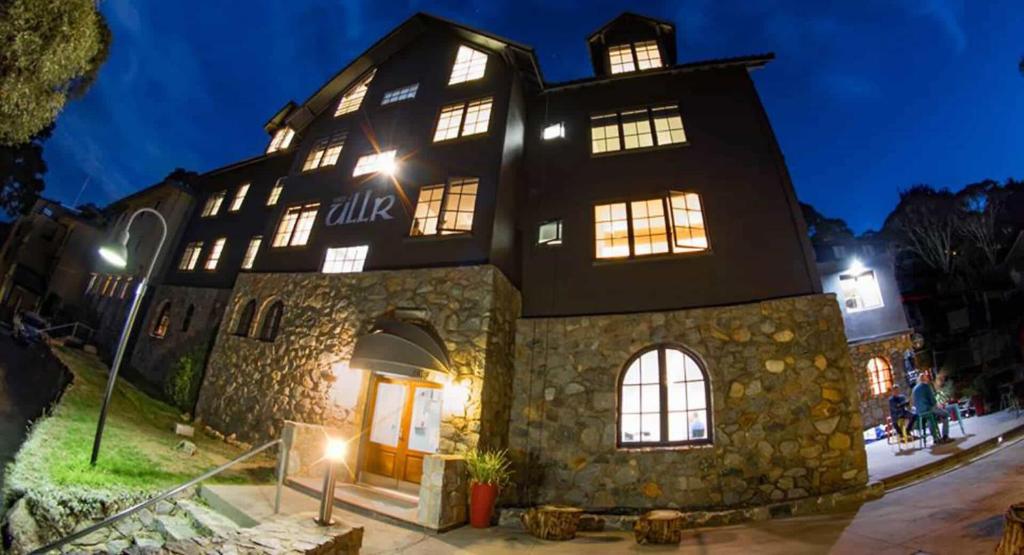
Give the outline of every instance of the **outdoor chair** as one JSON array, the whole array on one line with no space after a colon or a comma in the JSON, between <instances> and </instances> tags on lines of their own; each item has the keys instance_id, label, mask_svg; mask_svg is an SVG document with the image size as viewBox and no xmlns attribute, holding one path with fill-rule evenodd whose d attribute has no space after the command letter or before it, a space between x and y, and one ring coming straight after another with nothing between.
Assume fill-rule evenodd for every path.
<instances>
[{"instance_id":1,"label":"outdoor chair","mask_svg":"<svg viewBox=\"0 0 1024 555\"><path fill-rule=\"evenodd\" d=\"M931 430L937 429L939 425L938 419L936 415L932 413L927 413L925 414L918 414L916 418L920 444L922 448L927 447L927 436L932 433ZM934 444L936 439L933 434L932 440Z\"/></svg>"},{"instance_id":2,"label":"outdoor chair","mask_svg":"<svg viewBox=\"0 0 1024 555\"><path fill-rule=\"evenodd\" d=\"M902 451L904 444L911 445L913 440L908 430L909 422L905 419L894 424L891 417L887 415L885 425L885 431L887 439L887 443L896 447L898 451Z\"/></svg>"},{"instance_id":3,"label":"outdoor chair","mask_svg":"<svg viewBox=\"0 0 1024 555\"><path fill-rule=\"evenodd\" d=\"M962 411L960 405L956 403L951 403L947 405L947 409L952 408L954 413L951 417L955 416L957 422L960 428L962 436L966 437L965 427L963 422L965 413Z\"/></svg>"}]
</instances>

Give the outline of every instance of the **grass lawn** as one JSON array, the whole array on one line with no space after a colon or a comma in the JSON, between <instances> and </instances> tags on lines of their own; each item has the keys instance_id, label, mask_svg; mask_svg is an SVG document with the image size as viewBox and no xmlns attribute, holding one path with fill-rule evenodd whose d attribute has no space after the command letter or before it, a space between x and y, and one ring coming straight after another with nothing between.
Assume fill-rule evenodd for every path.
<instances>
[{"instance_id":1,"label":"grass lawn","mask_svg":"<svg viewBox=\"0 0 1024 555\"><path fill-rule=\"evenodd\" d=\"M179 412L173 407L148 396L124 380L119 379L110 406L98 463L94 469L88 465L101 402L107 378L106 367L95 357L77 350L55 347L53 352L74 374L72 382L51 415L39 420L8 470L4 485L6 498L25 496L50 498L59 503L61 498L75 497L79 501L86 499L105 504L141 499L186 481L241 454L240 449L196 430L196 436L191 439L198 448L195 456L189 457L173 449L182 438L174 434L174 424L181 421ZM222 482L266 481L273 478L274 453L272 449L267 457L258 457L235 467L211 480Z\"/></svg>"}]
</instances>

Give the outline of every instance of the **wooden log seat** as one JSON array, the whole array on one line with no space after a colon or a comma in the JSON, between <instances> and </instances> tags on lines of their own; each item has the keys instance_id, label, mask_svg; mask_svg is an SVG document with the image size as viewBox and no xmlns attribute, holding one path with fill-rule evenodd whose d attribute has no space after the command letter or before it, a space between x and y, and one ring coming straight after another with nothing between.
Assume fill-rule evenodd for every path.
<instances>
[{"instance_id":1,"label":"wooden log seat","mask_svg":"<svg viewBox=\"0 0 1024 555\"><path fill-rule=\"evenodd\" d=\"M560 541L575 539L578 525L582 514L582 509L566 506L544 505L531 508L522 514L521 519L526 530L532 535L542 539Z\"/></svg>"},{"instance_id":2,"label":"wooden log seat","mask_svg":"<svg viewBox=\"0 0 1024 555\"><path fill-rule=\"evenodd\" d=\"M1000 542L995 551L996 555L1024 555L1024 503L1012 504L1005 514L1005 521L1003 534Z\"/></svg>"},{"instance_id":3,"label":"wooden log seat","mask_svg":"<svg viewBox=\"0 0 1024 555\"><path fill-rule=\"evenodd\" d=\"M682 532L684 525L684 516L681 512L673 510L654 510L646 513L634 523L634 534L637 544L680 544L682 537Z\"/></svg>"}]
</instances>

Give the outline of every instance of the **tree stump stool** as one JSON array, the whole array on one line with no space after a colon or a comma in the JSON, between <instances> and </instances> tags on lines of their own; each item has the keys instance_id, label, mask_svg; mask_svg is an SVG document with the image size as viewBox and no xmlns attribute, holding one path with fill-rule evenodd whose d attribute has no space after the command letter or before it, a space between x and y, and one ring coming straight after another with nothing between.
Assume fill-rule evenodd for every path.
<instances>
[{"instance_id":1,"label":"tree stump stool","mask_svg":"<svg viewBox=\"0 0 1024 555\"><path fill-rule=\"evenodd\" d=\"M681 543L684 520L684 516L681 512L673 510L655 510L646 513L634 523L634 534L637 544L677 544Z\"/></svg>"},{"instance_id":2,"label":"tree stump stool","mask_svg":"<svg viewBox=\"0 0 1024 555\"><path fill-rule=\"evenodd\" d=\"M1024 555L1024 503L1011 505L1005 514L1005 521L1003 534L1000 542L995 551L996 555Z\"/></svg>"},{"instance_id":3,"label":"tree stump stool","mask_svg":"<svg viewBox=\"0 0 1024 555\"><path fill-rule=\"evenodd\" d=\"M581 509L565 506L545 505L531 508L522 514L521 521L528 532L532 535L541 539L561 541L574 539L582 513Z\"/></svg>"}]
</instances>

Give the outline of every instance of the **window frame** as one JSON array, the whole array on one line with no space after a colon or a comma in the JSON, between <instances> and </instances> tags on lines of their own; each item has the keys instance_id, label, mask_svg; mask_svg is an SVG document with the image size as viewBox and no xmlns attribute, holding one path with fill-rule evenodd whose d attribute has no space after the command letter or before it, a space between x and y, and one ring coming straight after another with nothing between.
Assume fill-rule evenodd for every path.
<instances>
[{"instance_id":1,"label":"window frame","mask_svg":"<svg viewBox=\"0 0 1024 555\"><path fill-rule=\"evenodd\" d=\"M285 177L283 176L277 179L268 194L264 205L268 207L275 206L279 203L281 195L283 192Z\"/></svg>"},{"instance_id":2,"label":"window frame","mask_svg":"<svg viewBox=\"0 0 1024 555\"><path fill-rule=\"evenodd\" d=\"M362 107L365 102L369 92L369 87L375 76L377 68L372 68L365 72L356 80L343 92L336 105L333 117L337 118L354 113L358 112ZM362 92L359 96L358 104L353 107L344 105L350 98L351 93L355 92L362 87Z\"/></svg>"},{"instance_id":3,"label":"window frame","mask_svg":"<svg viewBox=\"0 0 1024 555\"><path fill-rule=\"evenodd\" d=\"M434 238L456 236L470 236L473 232L473 226L477 223L476 210L480 195L480 178L473 176L454 176L449 178L443 183L434 183L421 186L417 191L417 199L413 207L410 229L408 237L416 239L426 237ZM444 229L444 225L446 213L448 212L447 205L453 181L459 181L458 185L464 186L475 181L476 191L474 195L472 215L473 219L469 230ZM416 222L416 212L424 189L435 189L443 187L435 228L432 233L412 234Z\"/></svg>"},{"instance_id":4,"label":"window frame","mask_svg":"<svg viewBox=\"0 0 1024 555\"><path fill-rule=\"evenodd\" d=\"M251 298L239 307L237 314L232 326L231 335L238 337L252 337L253 325L256 317L257 303L255 298ZM242 329L244 322L244 331Z\"/></svg>"},{"instance_id":5,"label":"window frame","mask_svg":"<svg viewBox=\"0 0 1024 555\"><path fill-rule=\"evenodd\" d=\"M207 198L200 216L202 218L210 218L218 216L221 208L226 197L226 189L211 193Z\"/></svg>"},{"instance_id":6,"label":"window frame","mask_svg":"<svg viewBox=\"0 0 1024 555\"><path fill-rule=\"evenodd\" d=\"M430 140L430 144L448 144L465 140L488 137L492 131L491 122L495 113L495 95L489 95L459 101L449 102L440 106L435 117ZM486 130L466 135L465 128L470 104L482 103L489 102ZM459 107L458 129L458 134L453 137L438 139L437 134L442 117L446 110Z\"/></svg>"},{"instance_id":7,"label":"window frame","mask_svg":"<svg viewBox=\"0 0 1024 555\"><path fill-rule=\"evenodd\" d=\"M603 157L638 152L644 152L688 146L692 142L686 132L686 125L682 114L683 110L678 102L673 103L669 102L623 108L589 113L589 127L590 146L589 151L591 157ZM633 114L639 112L646 112L646 120L652 145L626 148L626 136L623 119L623 114ZM679 142L660 143L658 138L657 119L654 112L666 109L675 109L680 119L683 140ZM601 152L594 152L594 119L603 119L614 120L617 131L618 148L613 150L605 150ZM611 140L606 137L601 140Z\"/></svg>"},{"instance_id":8,"label":"window frame","mask_svg":"<svg viewBox=\"0 0 1024 555\"><path fill-rule=\"evenodd\" d=\"M240 267L240 269L245 271L252 270L253 267L260 248L262 247L263 235L253 235L250 239L246 247Z\"/></svg>"},{"instance_id":9,"label":"window frame","mask_svg":"<svg viewBox=\"0 0 1024 555\"><path fill-rule=\"evenodd\" d=\"M620 369L616 381L616 448L620 450L655 449L710 448L714 446L714 404L712 395L711 378L704 360L692 350L680 344L668 342L663 342L650 345L633 354ZM668 387L666 375L666 353L668 349L680 351L683 355L692 359L702 374L706 404L705 411L707 418L705 439L695 440L622 442L623 382L630 367L644 355L652 351L658 351L659 391L659 417L661 438L668 438Z\"/></svg>"},{"instance_id":10,"label":"window frame","mask_svg":"<svg viewBox=\"0 0 1024 555\"><path fill-rule=\"evenodd\" d=\"M294 139L295 132L290 126L281 126L274 134L271 141L266 149L265 154L272 154L279 151L283 151L288 149Z\"/></svg>"},{"instance_id":11,"label":"window frame","mask_svg":"<svg viewBox=\"0 0 1024 555\"><path fill-rule=\"evenodd\" d=\"M880 283L876 272L872 269L866 269L858 273L840 272L837 277L839 293L842 297L842 307L845 312L852 314L870 311L880 309L885 307L885 301L882 295ZM874 290L877 295L878 300L878 304L869 306L864 306L864 301L865 297L861 293L858 282L862 277L870 275ZM846 291L843 288L843 281L852 280L853 290L854 294L859 306L855 308L850 308L847 304L848 299Z\"/></svg>"},{"instance_id":12,"label":"window frame","mask_svg":"<svg viewBox=\"0 0 1024 555\"><path fill-rule=\"evenodd\" d=\"M872 397L880 397L885 395L892 391L894 383L894 379L892 369L892 365L886 357L879 355L870 358L867 363L865 369L868 376L868 390ZM875 361L880 361L884 366L880 368ZM882 378L887 376L887 380ZM886 386L882 390L881 386ZM874 362L874 370L872 368Z\"/></svg>"},{"instance_id":13,"label":"window frame","mask_svg":"<svg viewBox=\"0 0 1024 555\"><path fill-rule=\"evenodd\" d=\"M206 272L217 272L221 258L223 257L226 246L226 237L218 237L211 244L211 248L208 250L206 258L203 264L203 270ZM212 268L210 265L212 262Z\"/></svg>"},{"instance_id":14,"label":"window frame","mask_svg":"<svg viewBox=\"0 0 1024 555\"><path fill-rule=\"evenodd\" d=\"M452 86L480 80L486 78L487 65L489 64L490 54L480 49L469 46L465 44L460 44L456 51L450 67L449 77L445 86ZM472 68L472 58L467 63L466 77L458 81L454 81L456 68L458 61L458 56L462 49L469 50L471 58L474 54L479 54L483 56L483 70L479 76L475 77L469 78L470 68Z\"/></svg>"},{"instance_id":15,"label":"window frame","mask_svg":"<svg viewBox=\"0 0 1024 555\"><path fill-rule=\"evenodd\" d=\"M270 248L274 249L295 248L300 248L308 246L314 230L316 226L310 224L310 229L304 242L300 244L293 244L297 229L304 213L309 211L313 211L313 224L318 216L321 204L320 202L306 202L286 206L277 222L270 240ZM295 222L291 226L288 232L288 238L284 244L277 245L277 237L280 233L280 226L292 209L297 209Z\"/></svg>"},{"instance_id":16,"label":"window frame","mask_svg":"<svg viewBox=\"0 0 1024 555\"><path fill-rule=\"evenodd\" d=\"M368 258L369 244L362 244L358 245L354 245L331 247L325 248L323 260L321 264L320 274L336 274L359 273L364 272L366 260ZM354 258L348 258L343 255L340 261L341 264L358 261L358 269L346 270L341 269L328 271L327 264L332 251L342 251L342 254L354 253L358 256ZM360 249L363 256L359 257Z\"/></svg>"},{"instance_id":17,"label":"window frame","mask_svg":"<svg viewBox=\"0 0 1024 555\"><path fill-rule=\"evenodd\" d=\"M564 242L564 219L560 218L553 219L545 220L537 224L536 228L537 230L535 245L544 248L552 248L561 247ZM544 227L545 226L555 224L557 231L556 238L552 240L546 241L541 241L541 231Z\"/></svg>"},{"instance_id":18,"label":"window frame","mask_svg":"<svg viewBox=\"0 0 1024 555\"><path fill-rule=\"evenodd\" d=\"M195 271L199 263L204 245L205 241L193 241L186 244L185 249L183 250L181 259L179 260L178 271L185 272Z\"/></svg>"},{"instance_id":19,"label":"window frame","mask_svg":"<svg viewBox=\"0 0 1024 555\"><path fill-rule=\"evenodd\" d=\"M347 141L348 131L339 131L319 138L314 142L311 148L307 151L306 156L302 161L299 173L309 173L328 168L332 168L337 166L342 152ZM328 153L337 146L337 152L330 163L326 163ZM306 167L315 158L315 165Z\"/></svg>"},{"instance_id":20,"label":"window frame","mask_svg":"<svg viewBox=\"0 0 1024 555\"><path fill-rule=\"evenodd\" d=\"M640 261L666 259L670 259L683 256L694 256L709 255L713 253L712 240L709 229L707 209L701 194L692 190L679 190L673 189L654 198L619 198L591 203L589 218L591 238L590 242L593 261L600 264L630 261ZM632 203L661 199L666 227L666 240L669 248L668 252L636 255L635 243L634 223ZM629 251L629 256L613 257L598 257L595 207L625 203ZM707 247L703 249L677 252L673 249L680 248L677 244L673 208L671 202L672 195L696 194L700 202L702 219L704 224L704 231Z\"/></svg>"},{"instance_id":21,"label":"window frame","mask_svg":"<svg viewBox=\"0 0 1024 555\"><path fill-rule=\"evenodd\" d=\"M149 335L155 339L164 339L170 330L170 316L171 302L166 300L160 304L155 319L152 324Z\"/></svg>"},{"instance_id":22,"label":"window frame","mask_svg":"<svg viewBox=\"0 0 1024 555\"><path fill-rule=\"evenodd\" d=\"M228 213L235 213L240 211L243 206L246 199L251 188L251 182L245 182L239 186L234 195L228 208Z\"/></svg>"},{"instance_id":23,"label":"window frame","mask_svg":"<svg viewBox=\"0 0 1024 555\"><path fill-rule=\"evenodd\" d=\"M385 91L381 98L379 106L388 106L415 99L418 94L420 83L416 82L411 84L398 87Z\"/></svg>"},{"instance_id":24,"label":"window frame","mask_svg":"<svg viewBox=\"0 0 1024 555\"><path fill-rule=\"evenodd\" d=\"M665 57L661 47L660 41L656 39L643 40L610 45L606 49L606 54L605 58L608 64L608 75L625 75L667 68L665 61ZM653 43L657 51L660 65L654 67L640 68L640 60L637 51L637 44ZM625 47L629 53L632 63L632 69L624 71L614 71L614 65L611 58L611 53L612 49L621 49Z\"/></svg>"}]
</instances>

